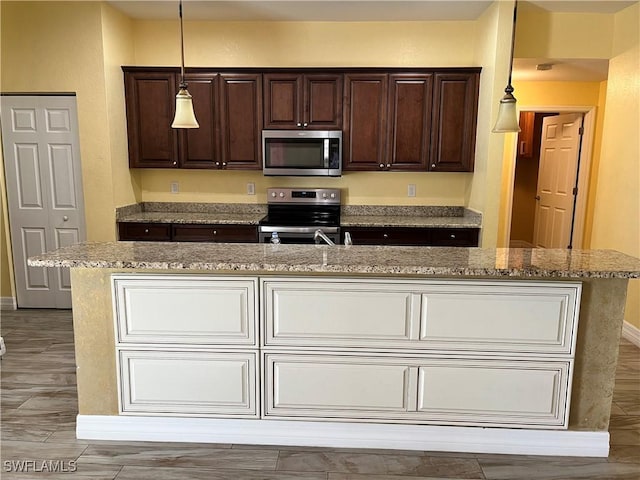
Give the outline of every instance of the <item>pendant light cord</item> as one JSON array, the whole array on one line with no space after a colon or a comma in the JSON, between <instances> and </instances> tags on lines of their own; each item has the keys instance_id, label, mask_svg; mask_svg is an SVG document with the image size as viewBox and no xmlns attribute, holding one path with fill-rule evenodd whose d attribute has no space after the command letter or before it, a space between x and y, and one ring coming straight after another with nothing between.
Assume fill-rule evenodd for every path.
<instances>
[{"instance_id":1,"label":"pendant light cord","mask_svg":"<svg viewBox=\"0 0 640 480\"><path fill-rule=\"evenodd\" d=\"M514 90L511 84L512 82L512 74L514 55L515 36L516 30L517 9L518 5L518 0L515 0L513 13L512 32L511 42L510 61L509 70L508 83L505 92L511 94Z\"/></svg>"},{"instance_id":2,"label":"pendant light cord","mask_svg":"<svg viewBox=\"0 0 640 480\"><path fill-rule=\"evenodd\" d=\"M182 89L186 89L187 85L184 79L184 69L185 71L184 63L185 65L184 58L184 50L183 27L183 19L182 4L182 0L180 0L179 5L180 28L181 50L181 80L179 88Z\"/></svg>"}]
</instances>

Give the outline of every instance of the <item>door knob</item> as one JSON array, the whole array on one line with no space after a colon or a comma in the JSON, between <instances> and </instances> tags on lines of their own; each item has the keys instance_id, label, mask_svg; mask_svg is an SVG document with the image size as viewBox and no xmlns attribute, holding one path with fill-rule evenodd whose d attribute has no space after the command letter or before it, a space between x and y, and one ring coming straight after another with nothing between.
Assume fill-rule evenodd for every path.
<instances>
[{"instance_id":1,"label":"door knob","mask_svg":"<svg viewBox=\"0 0 640 480\"><path fill-rule=\"evenodd\" d=\"M535 198L538 202L541 198L539 195L536 195Z\"/></svg>"},{"instance_id":2,"label":"door knob","mask_svg":"<svg viewBox=\"0 0 640 480\"><path fill-rule=\"evenodd\" d=\"M64 217L63 215L63 221L65 221L65 222L69 220L69 217L65 215Z\"/></svg>"}]
</instances>

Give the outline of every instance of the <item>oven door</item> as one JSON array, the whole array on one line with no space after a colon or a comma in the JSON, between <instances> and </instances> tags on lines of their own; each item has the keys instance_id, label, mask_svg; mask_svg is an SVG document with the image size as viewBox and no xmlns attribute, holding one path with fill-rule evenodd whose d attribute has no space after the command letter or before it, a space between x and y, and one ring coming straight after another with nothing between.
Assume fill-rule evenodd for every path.
<instances>
[{"instance_id":1,"label":"oven door","mask_svg":"<svg viewBox=\"0 0 640 480\"><path fill-rule=\"evenodd\" d=\"M285 227L259 226L259 243L271 243L272 232L277 232L281 244L315 244L314 234L318 227ZM336 244L340 243L340 227L324 227L320 229Z\"/></svg>"}]
</instances>

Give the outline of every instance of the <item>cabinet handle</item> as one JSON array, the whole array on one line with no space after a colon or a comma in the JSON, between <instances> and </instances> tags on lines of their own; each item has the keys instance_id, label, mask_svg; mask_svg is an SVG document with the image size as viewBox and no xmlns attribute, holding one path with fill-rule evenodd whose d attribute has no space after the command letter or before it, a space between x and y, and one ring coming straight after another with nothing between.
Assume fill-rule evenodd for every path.
<instances>
[{"instance_id":1,"label":"cabinet handle","mask_svg":"<svg viewBox=\"0 0 640 480\"><path fill-rule=\"evenodd\" d=\"M220 162L216 161L215 163L217 167L220 167Z\"/></svg>"},{"instance_id":2,"label":"cabinet handle","mask_svg":"<svg viewBox=\"0 0 640 480\"><path fill-rule=\"evenodd\" d=\"M217 230L213 230L213 235L217 235Z\"/></svg>"},{"instance_id":3,"label":"cabinet handle","mask_svg":"<svg viewBox=\"0 0 640 480\"><path fill-rule=\"evenodd\" d=\"M386 165L386 168L390 168L391 166L391 164L390 163Z\"/></svg>"},{"instance_id":4,"label":"cabinet handle","mask_svg":"<svg viewBox=\"0 0 640 480\"><path fill-rule=\"evenodd\" d=\"M177 161L173 161L172 165L175 165L173 166L177 165Z\"/></svg>"},{"instance_id":5,"label":"cabinet handle","mask_svg":"<svg viewBox=\"0 0 640 480\"><path fill-rule=\"evenodd\" d=\"M222 164L223 167L226 167L227 165L226 161L225 163L224 161Z\"/></svg>"},{"instance_id":6,"label":"cabinet handle","mask_svg":"<svg viewBox=\"0 0 640 480\"><path fill-rule=\"evenodd\" d=\"M450 238L453 239L457 238L456 237L456 235L454 234L450 234Z\"/></svg>"},{"instance_id":7,"label":"cabinet handle","mask_svg":"<svg viewBox=\"0 0 640 480\"><path fill-rule=\"evenodd\" d=\"M436 166L436 164L431 164L431 168L435 168Z\"/></svg>"},{"instance_id":8,"label":"cabinet handle","mask_svg":"<svg viewBox=\"0 0 640 480\"><path fill-rule=\"evenodd\" d=\"M149 232L149 229L145 229L144 232L146 234L150 233Z\"/></svg>"},{"instance_id":9,"label":"cabinet handle","mask_svg":"<svg viewBox=\"0 0 640 480\"><path fill-rule=\"evenodd\" d=\"M386 233L384 233L383 236L383 238L387 239L388 238L388 234Z\"/></svg>"},{"instance_id":10,"label":"cabinet handle","mask_svg":"<svg viewBox=\"0 0 640 480\"><path fill-rule=\"evenodd\" d=\"M302 123L298 122L297 125L297 127L302 127Z\"/></svg>"},{"instance_id":11,"label":"cabinet handle","mask_svg":"<svg viewBox=\"0 0 640 480\"><path fill-rule=\"evenodd\" d=\"M308 125L308 124L306 121L303 125L304 128L305 126L305 129Z\"/></svg>"},{"instance_id":12,"label":"cabinet handle","mask_svg":"<svg viewBox=\"0 0 640 480\"><path fill-rule=\"evenodd\" d=\"M380 169L381 168L384 168L384 164L380 163L382 164L379 164Z\"/></svg>"}]
</instances>

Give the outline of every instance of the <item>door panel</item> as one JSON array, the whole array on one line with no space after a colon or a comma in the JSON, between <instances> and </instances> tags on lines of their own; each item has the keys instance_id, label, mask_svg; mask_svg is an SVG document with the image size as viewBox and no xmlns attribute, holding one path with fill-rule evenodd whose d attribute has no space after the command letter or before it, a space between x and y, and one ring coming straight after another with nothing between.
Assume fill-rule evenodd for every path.
<instances>
[{"instance_id":1,"label":"door panel","mask_svg":"<svg viewBox=\"0 0 640 480\"><path fill-rule=\"evenodd\" d=\"M576 184L577 173L579 158L579 147L581 139L580 130L582 123L582 114L567 114L544 118L537 192L537 201L534 230L534 245L539 248L567 248L571 242L571 228L575 199L573 189Z\"/></svg>"},{"instance_id":2,"label":"door panel","mask_svg":"<svg viewBox=\"0 0 640 480\"><path fill-rule=\"evenodd\" d=\"M79 141L75 96L3 96L2 101L2 127L11 240L13 250L17 300L18 307L53 308L71 308L70 284L68 269L40 268L28 267L26 261L31 256L84 240L85 233Z\"/></svg>"}]
</instances>

